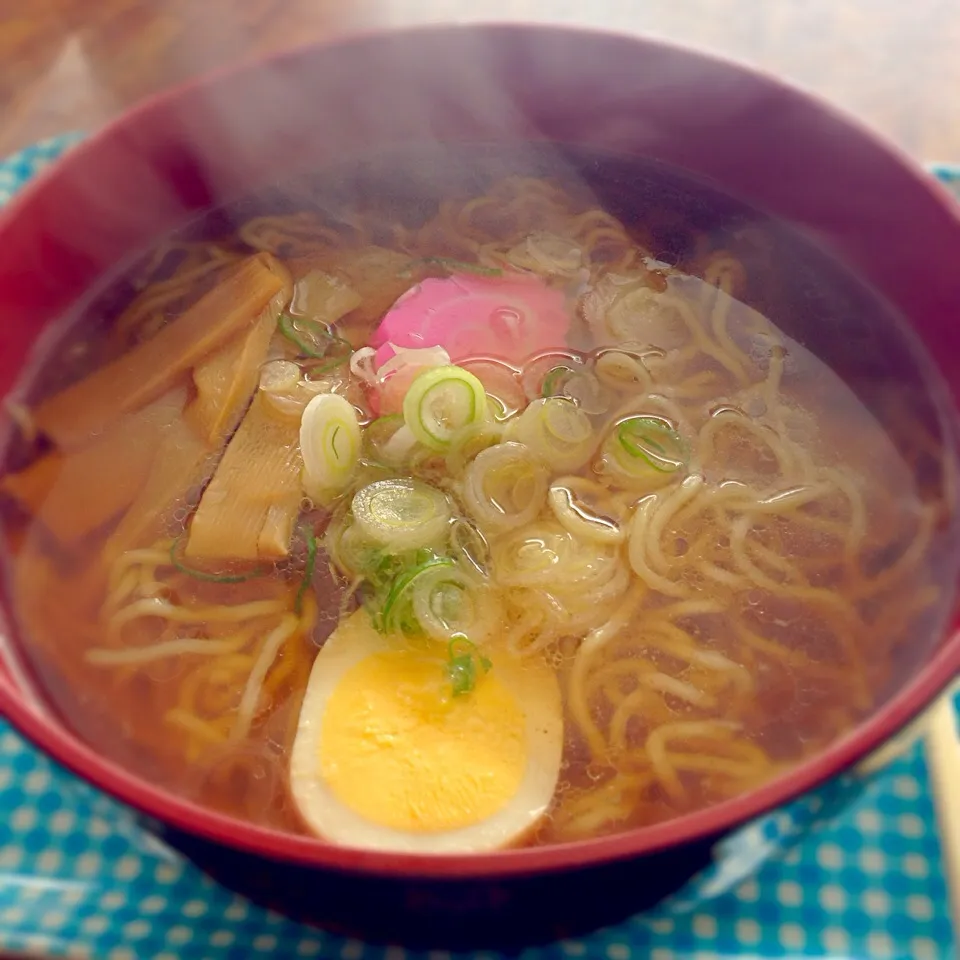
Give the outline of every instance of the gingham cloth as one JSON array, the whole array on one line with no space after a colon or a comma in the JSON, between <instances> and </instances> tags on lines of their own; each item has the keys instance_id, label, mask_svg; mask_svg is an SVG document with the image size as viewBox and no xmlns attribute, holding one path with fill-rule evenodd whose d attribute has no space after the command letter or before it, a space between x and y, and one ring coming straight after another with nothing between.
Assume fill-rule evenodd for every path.
<instances>
[{"instance_id":1,"label":"gingham cloth","mask_svg":"<svg viewBox=\"0 0 960 960\"><path fill-rule=\"evenodd\" d=\"M715 850L715 863L656 908L592 935L523 951L521 960L705 960L797 957L942 959L953 955L953 937L946 904L946 891L922 747L918 743L880 772L848 775L733 834ZM60 769L0 720L0 949L57 957L93 957L97 960L229 960L259 956L343 958L347 960L449 960L442 950L421 954L398 947L374 946L295 923L227 891L139 825L137 815ZM0 203L77 138L72 135L38 144L0 163ZM960 193L960 170L938 165L936 173ZM487 953L462 955L465 960L494 960Z\"/></svg>"}]
</instances>

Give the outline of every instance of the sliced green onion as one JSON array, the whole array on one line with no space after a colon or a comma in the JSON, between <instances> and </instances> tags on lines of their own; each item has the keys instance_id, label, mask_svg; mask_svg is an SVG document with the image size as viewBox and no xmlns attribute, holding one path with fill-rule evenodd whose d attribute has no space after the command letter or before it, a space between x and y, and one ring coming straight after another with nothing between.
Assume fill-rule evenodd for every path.
<instances>
[{"instance_id":1,"label":"sliced green onion","mask_svg":"<svg viewBox=\"0 0 960 960\"><path fill-rule=\"evenodd\" d=\"M437 554L431 550L425 549L395 553L386 548L372 544L355 532L359 529L355 523L347 529L354 532L352 537L342 536L341 543L345 545L337 559L338 563L345 561L350 565L346 572L353 578L361 578L363 591L378 618L386 599L392 589L397 578L410 569L437 558Z\"/></svg>"},{"instance_id":2,"label":"sliced green onion","mask_svg":"<svg viewBox=\"0 0 960 960\"><path fill-rule=\"evenodd\" d=\"M609 391L605 390L596 376L588 371L561 364L551 369L544 378L540 394L545 398L564 398L572 400L587 414L595 415L606 412L610 405Z\"/></svg>"},{"instance_id":3,"label":"sliced green onion","mask_svg":"<svg viewBox=\"0 0 960 960\"><path fill-rule=\"evenodd\" d=\"M398 550L406 550L438 545L446 539L451 517L451 503L443 493L427 484L411 478L395 478L376 481L364 487L355 494L352 504L354 519L366 537L376 543Z\"/></svg>"},{"instance_id":4,"label":"sliced green onion","mask_svg":"<svg viewBox=\"0 0 960 960\"><path fill-rule=\"evenodd\" d=\"M380 549L364 539L358 527L349 515L340 514L339 518L332 520L328 526L324 541L325 549L336 567L348 577L355 578L364 574L369 567L373 566L380 555Z\"/></svg>"},{"instance_id":5,"label":"sliced green onion","mask_svg":"<svg viewBox=\"0 0 960 960\"><path fill-rule=\"evenodd\" d=\"M560 443L575 445L589 441L593 433L593 429L589 420L573 402L566 398L551 398L543 405L541 417L545 430Z\"/></svg>"},{"instance_id":6,"label":"sliced green onion","mask_svg":"<svg viewBox=\"0 0 960 960\"><path fill-rule=\"evenodd\" d=\"M313 530L310 526L305 525L302 529L307 551L306 560L303 575L295 598L294 611L298 616L302 613L304 596L309 588L315 571L318 546L317 540Z\"/></svg>"},{"instance_id":7,"label":"sliced green onion","mask_svg":"<svg viewBox=\"0 0 960 960\"><path fill-rule=\"evenodd\" d=\"M625 454L618 457L619 462L630 472L636 472L636 468L651 468L662 473L671 473L679 470L685 465L687 458L686 447L679 433L666 421L659 418L646 416L634 416L620 421L615 431L617 452ZM635 469L629 470L632 461Z\"/></svg>"},{"instance_id":8,"label":"sliced green onion","mask_svg":"<svg viewBox=\"0 0 960 960\"><path fill-rule=\"evenodd\" d=\"M515 412L511 410L503 400L496 396L488 393L487 396L488 407L491 419L498 423L505 421Z\"/></svg>"},{"instance_id":9,"label":"sliced green onion","mask_svg":"<svg viewBox=\"0 0 960 960\"><path fill-rule=\"evenodd\" d=\"M370 556L364 571L368 580L379 588L391 588L395 579L408 569L438 559L438 555L429 549L423 548L417 550L400 553L393 553L381 548Z\"/></svg>"},{"instance_id":10,"label":"sliced green onion","mask_svg":"<svg viewBox=\"0 0 960 960\"><path fill-rule=\"evenodd\" d=\"M339 337L334 337L331 341L329 348L323 357L305 361L303 367L308 379L312 377L322 376L329 373L338 368L348 364L353 353L353 347L349 342Z\"/></svg>"},{"instance_id":11,"label":"sliced green onion","mask_svg":"<svg viewBox=\"0 0 960 960\"><path fill-rule=\"evenodd\" d=\"M449 568L455 567L453 561L447 558L433 558L406 571L395 579L379 614L379 624L383 632L413 634L421 631L412 609L412 590L418 580L436 567Z\"/></svg>"},{"instance_id":12,"label":"sliced green onion","mask_svg":"<svg viewBox=\"0 0 960 960\"><path fill-rule=\"evenodd\" d=\"M544 378L541 389L541 395L545 398L562 395L564 386L568 378L575 372L573 368L567 365L558 365L549 370Z\"/></svg>"},{"instance_id":13,"label":"sliced green onion","mask_svg":"<svg viewBox=\"0 0 960 960\"><path fill-rule=\"evenodd\" d=\"M350 482L359 460L361 441L360 429L355 408L340 395L326 393L315 396L304 409L301 420L299 439L304 468L303 473L303 487L308 496L323 503L342 492Z\"/></svg>"},{"instance_id":14,"label":"sliced green onion","mask_svg":"<svg viewBox=\"0 0 960 960\"><path fill-rule=\"evenodd\" d=\"M646 390L652 383L652 378L643 361L642 356L626 351L606 349L597 354L594 367L595 374L602 383L615 390Z\"/></svg>"},{"instance_id":15,"label":"sliced green onion","mask_svg":"<svg viewBox=\"0 0 960 960\"><path fill-rule=\"evenodd\" d=\"M295 391L299 385L301 374L301 368L297 363L287 360L277 359L266 363L260 370L259 381L259 390L269 394L289 394Z\"/></svg>"},{"instance_id":16,"label":"sliced green onion","mask_svg":"<svg viewBox=\"0 0 960 960\"><path fill-rule=\"evenodd\" d=\"M612 401L611 393L600 381L594 373L581 370L573 373L563 384L562 395L576 402L579 408L589 415L596 415L604 413L609 409Z\"/></svg>"},{"instance_id":17,"label":"sliced green onion","mask_svg":"<svg viewBox=\"0 0 960 960\"><path fill-rule=\"evenodd\" d=\"M171 565L179 572L194 579L206 582L228 584L245 582L263 576L265 572L264 568L259 566L248 572L235 574L225 573L214 573L198 569L187 564L181 558L181 546L186 535L185 531L177 537L171 545L169 553Z\"/></svg>"},{"instance_id":18,"label":"sliced green onion","mask_svg":"<svg viewBox=\"0 0 960 960\"><path fill-rule=\"evenodd\" d=\"M445 456L446 469L451 477L458 477L463 473L467 465L483 450L501 442L504 427L494 419L484 419L458 432Z\"/></svg>"},{"instance_id":19,"label":"sliced green onion","mask_svg":"<svg viewBox=\"0 0 960 960\"><path fill-rule=\"evenodd\" d=\"M565 382L576 372L584 368L582 356L568 350L550 350L526 361L519 374L519 383L527 403L531 401L549 396L565 394Z\"/></svg>"},{"instance_id":20,"label":"sliced green onion","mask_svg":"<svg viewBox=\"0 0 960 960\"><path fill-rule=\"evenodd\" d=\"M304 365L307 375L323 375L348 362L352 356L353 348L349 342L338 336L324 323L300 317L293 317L285 313L280 315L278 326L280 333L296 347L299 355L312 361Z\"/></svg>"},{"instance_id":21,"label":"sliced green onion","mask_svg":"<svg viewBox=\"0 0 960 960\"><path fill-rule=\"evenodd\" d=\"M549 473L543 462L525 445L514 442L506 442L488 448L480 453L467 468L463 492L464 503L481 528L488 531L500 532L527 524L537 516L545 502Z\"/></svg>"},{"instance_id":22,"label":"sliced green onion","mask_svg":"<svg viewBox=\"0 0 960 960\"><path fill-rule=\"evenodd\" d=\"M447 673L449 678L454 696L461 696L471 692L475 689L477 677L477 664L486 674L492 667L492 663L487 657L477 653L476 645L465 636L459 635L450 640L448 651Z\"/></svg>"},{"instance_id":23,"label":"sliced green onion","mask_svg":"<svg viewBox=\"0 0 960 960\"><path fill-rule=\"evenodd\" d=\"M326 324L300 317L293 317L283 312L279 318L278 327L281 334L295 346L301 356L313 358L321 358L325 356L335 338Z\"/></svg>"},{"instance_id":24,"label":"sliced green onion","mask_svg":"<svg viewBox=\"0 0 960 960\"><path fill-rule=\"evenodd\" d=\"M410 276L418 267L439 267L452 273L459 272L465 272L485 276L502 276L503 272L500 268L490 267L480 264L443 257L426 257L413 260L400 276Z\"/></svg>"},{"instance_id":25,"label":"sliced green onion","mask_svg":"<svg viewBox=\"0 0 960 960\"><path fill-rule=\"evenodd\" d=\"M470 579L455 565L435 564L418 577L412 585L410 597L413 614L421 630L433 639L446 640L458 634L468 632L475 635L487 633L487 625L481 620L484 616L482 594L486 592L482 584L475 579Z\"/></svg>"},{"instance_id":26,"label":"sliced green onion","mask_svg":"<svg viewBox=\"0 0 960 960\"><path fill-rule=\"evenodd\" d=\"M550 397L531 402L520 416L509 422L506 435L524 444L553 469L565 472L577 470L585 464L593 454L596 444L596 439L590 418L572 400L561 397Z\"/></svg>"},{"instance_id":27,"label":"sliced green onion","mask_svg":"<svg viewBox=\"0 0 960 960\"><path fill-rule=\"evenodd\" d=\"M405 422L417 440L434 450L442 451L448 448L457 432L483 419L487 411L486 395L482 383L472 374L454 365L426 369L414 379L404 399L403 412Z\"/></svg>"},{"instance_id":28,"label":"sliced green onion","mask_svg":"<svg viewBox=\"0 0 960 960\"><path fill-rule=\"evenodd\" d=\"M489 571L489 565L490 555L489 546L483 535L473 523L464 518L458 518L452 525L450 533L450 542L451 550L456 558L463 560L468 566L482 576L486 576Z\"/></svg>"}]
</instances>

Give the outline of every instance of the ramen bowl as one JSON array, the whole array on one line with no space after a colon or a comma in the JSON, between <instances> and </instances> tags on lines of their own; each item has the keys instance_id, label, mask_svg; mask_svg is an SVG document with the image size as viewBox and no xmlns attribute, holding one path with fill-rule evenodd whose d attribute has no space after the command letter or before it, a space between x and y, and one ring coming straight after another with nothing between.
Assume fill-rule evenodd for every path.
<instances>
[{"instance_id":1,"label":"ramen bowl","mask_svg":"<svg viewBox=\"0 0 960 960\"><path fill-rule=\"evenodd\" d=\"M843 314L820 317L813 348L845 375L880 393L906 381L917 387L936 441L948 533L955 504L951 480L960 374L960 221L947 194L906 157L830 107L761 73L656 41L576 30L518 25L430 28L363 36L296 50L256 64L222 72L147 101L77 146L23 191L0 216L0 392L6 393L32 373L61 332L56 321L129 257L206 210L224 207L295 175L342 166L345 158L374 156L436 144L473 153L521 151L528 167L561 143L561 167L590 166L584 155L619 157L621 183L631 181L631 162L663 171L662 190L682 192L686 183L703 185L778 222L856 279ZM706 861L715 838L842 772L890 739L936 697L960 667L952 582L958 561L949 543L941 563L950 600L903 655L903 667L867 718L814 755L751 790L672 819L585 840L480 853L427 854L350 848L245 822L183 798L96 751L52 705L29 665L30 638L19 623L9 577L4 584L0 710L30 740L79 776L146 814L180 846L216 874L283 908L387 938L464 944L550 936L606 921L658 898ZM893 334L872 324L877 306L898 319ZM873 357L877 348L898 353L895 363ZM6 420L4 443L9 448L15 424Z\"/></svg>"}]
</instances>

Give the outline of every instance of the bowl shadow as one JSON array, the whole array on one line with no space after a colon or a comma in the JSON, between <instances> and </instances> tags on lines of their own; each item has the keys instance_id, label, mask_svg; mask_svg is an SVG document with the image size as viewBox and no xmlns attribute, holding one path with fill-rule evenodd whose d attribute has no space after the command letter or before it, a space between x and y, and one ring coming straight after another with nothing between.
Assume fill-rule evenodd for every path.
<instances>
[{"instance_id":1,"label":"bowl shadow","mask_svg":"<svg viewBox=\"0 0 960 960\"><path fill-rule=\"evenodd\" d=\"M279 862L235 850L179 832L164 831L164 840L189 858L199 868L223 886L296 922L308 923L338 935L416 949L474 950L485 949L514 953L525 948L586 935L648 909L681 886L711 862L711 850L718 837L636 859L547 875L461 880L402 879L353 874Z\"/></svg>"}]
</instances>

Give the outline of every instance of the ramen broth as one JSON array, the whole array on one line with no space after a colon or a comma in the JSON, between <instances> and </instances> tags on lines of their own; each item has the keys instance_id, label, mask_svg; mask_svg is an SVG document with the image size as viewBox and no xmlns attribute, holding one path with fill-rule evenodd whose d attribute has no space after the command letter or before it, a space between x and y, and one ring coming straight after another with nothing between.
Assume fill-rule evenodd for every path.
<instances>
[{"instance_id":1,"label":"ramen broth","mask_svg":"<svg viewBox=\"0 0 960 960\"><path fill-rule=\"evenodd\" d=\"M353 842L353 833L327 829L311 787L413 841L519 805L523 812L493 845L571 841L666 820L743 793L821 750L871 712L921 659L946 614L955 570L950 453L914 347L890 309L785 225L652 164L559 152L544 158L478 151L470 158L393 156L280 187L212 213L151 250L77 309L8 410L19 427L0 484L12 599L26 641L23 651L49 701L95 749L168 790L261 825ZM350 703L345 684L361 684L360 700L399 710L374 667L380 657L398 689L416 674L455 731L488 730L444 775L472 782L472 756L492 785L469 811L384 812L355 797L378 792L378 756L361 763L334 711ZM320 656L338 624L360 624L340 645L370 644L371 655L341 675ZM384 772L383 793L420 811L420 801ZM308 728L312 739L291 771L291 756ZM525 714L541 733L509 733ZM537 763L546 771L535 794L528 775ZM524 703L524 680L540 682Z\"/></svg>"}]
</instances>

